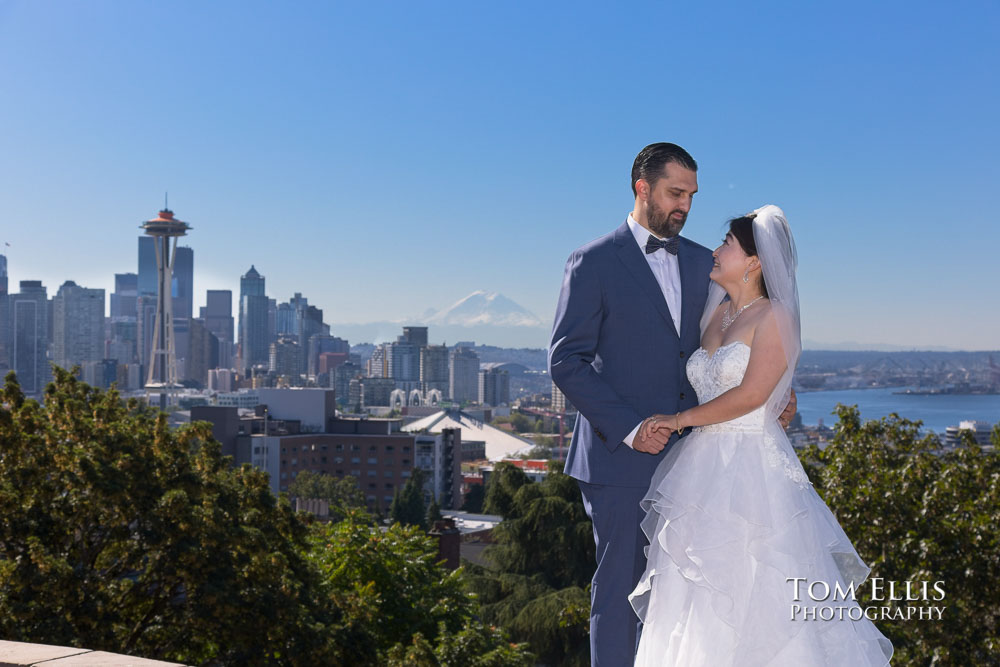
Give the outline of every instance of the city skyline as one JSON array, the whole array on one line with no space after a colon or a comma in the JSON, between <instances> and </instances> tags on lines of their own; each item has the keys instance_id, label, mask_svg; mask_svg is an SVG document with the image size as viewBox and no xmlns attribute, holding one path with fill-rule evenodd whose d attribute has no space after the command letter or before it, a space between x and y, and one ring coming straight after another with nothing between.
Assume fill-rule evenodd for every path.
<instances>
[{"instance_id":1,"label":"city skyline","mask_svg":"<svg viewBox=\"0 0 1000 667\"><path fill-rule=\"evenodd\" d=\"M185 244L194 249L194 311L205 304L206 290L239 290L239 278L253 265L268 279L268 296L283 302L302 292L330 325L402 320L446 307L476 290L502 293L547 322L551 320L565 259L574 248L616 227L631 207L628 174L635 153L650 141L673 140L689 149L699 162L700 190L684 235L714 248L727 218L771 201L785 207L799 246L804 338L831 345L848 341L921 348L997 349L1000 314L989 308L1000 234L988 216L995 207L996 87L988 84L1000 59L993 38L1000 10L989 3L969 4L944 16L930 3L846 4L834 12L820 8L710 8L636 5L632 10L493 7L374 9L232 3L155 5L14 3L0 5L0 94L18 102L0 108L0 121L9 129L0 140L0 251L7 255L12 293L20 280L40 280L52 296L66 280L112 294L115 273L135 272L137 225L154 216L168 189L171 209L194 227ZM644 25L664 25L661 39L635 31Z\"/></svg>"}]
</instances>

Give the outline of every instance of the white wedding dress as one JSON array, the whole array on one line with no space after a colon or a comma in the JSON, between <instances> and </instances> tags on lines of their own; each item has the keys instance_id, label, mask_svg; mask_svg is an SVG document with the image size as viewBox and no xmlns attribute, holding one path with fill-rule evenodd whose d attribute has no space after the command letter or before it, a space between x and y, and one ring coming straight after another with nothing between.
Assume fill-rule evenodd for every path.
<instances>
[{"instance_id":1,"label":"white wedding dress","mask_svg":"<svg viewBox=\"0 0 1000 667\"><path fill-rule=\"evenodd\" d=\"M808 594L808 582L861 586L870 571L824 502L813 489L784 432L777 423L766 424L764 407L732 421L698 428L677 442L659 466L642 504L647 513L642 526L649 540L647 568L629 600L644 623L635 665L684 666L828 665L839 666L888 665L893 646L866 617L856 621L843 611L843 620L803 620L803 613L792 621L792 605L810 606L820 613L823 607L855 607L854 617L861 615L857 603L842 597L814 603ZM702 404L741 384L751 349L740 341L721 346L711 357L701 348L690 357L686 372ZM793 577L804 578L798 602L794 598Z\"/></svg>"}]
</instances>

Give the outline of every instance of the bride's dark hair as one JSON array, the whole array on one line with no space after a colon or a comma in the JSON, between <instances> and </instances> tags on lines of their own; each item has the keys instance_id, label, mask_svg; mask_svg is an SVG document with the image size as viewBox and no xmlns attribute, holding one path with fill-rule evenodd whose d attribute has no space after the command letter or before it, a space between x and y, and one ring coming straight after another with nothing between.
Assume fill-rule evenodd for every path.
<instances>
[{"instance_id":1,"label":"bride's dark hair","mask_svg":"<svg viewBox=\"0 0 1000 667\"><path fill-rule=\"evenodd\" d=\"M745 253L749 256L754 257L758 256L758 253L753 231L753 222L756 215L752 213L745 216L734 218L729 221L729 232L738 242ZM763 271L761 271L759 277L759 283L763 296L767 297L768 293Z\"/></svg>"}]
</instances>

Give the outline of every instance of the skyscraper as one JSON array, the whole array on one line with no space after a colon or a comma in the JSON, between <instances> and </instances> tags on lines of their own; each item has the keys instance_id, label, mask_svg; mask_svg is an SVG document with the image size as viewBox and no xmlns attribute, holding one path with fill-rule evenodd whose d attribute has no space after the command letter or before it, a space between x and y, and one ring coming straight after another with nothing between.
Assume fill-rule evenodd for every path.
<instances>
[{"instance_id":1,"label":"skyscraper","mask_svg":"<svg viewBox=\"0 0 1000 667\"><path fill-rule=\"evenodd\" d=\"M478 377L480 361L478 355L471 349L464 347L458 347L450 352L449 385L451 399L457 402L478 400Z\"/></svg>"},{"instance_id":2,"label":"skyscraper","mask_svg":"<svg viewBox=\"0 0 1000 667\"><path fill-rule=\"evenodd\" d=\"M478 374L478 402L483 405L497 406L509 403L510 399L509 390L509 375L507 371L494 368L481 369Z\"/></svg>"},{"instance_id":3,"label":"skyscraper","mask_svg":"<svg viewBox=\"0 0 1000 667\"><path fill-rule=\"evenodd\" d=\"M269 344L268 321L269 301L265 293L265 279L252 265L250 269L240 280L239 343L242 362L242 370L246 371L256 365L267 365L269 361Z\"/></svg>"},{"instance_id":4,"label":"skyscraper","mask_svg":"<svg viewBox=\"0 0 1000 667\"><path fill-rule=\"evenodd\" d=\"M189 333L191 320L193 316L193 249L185 246L177 246L175 252L171 290L176 354L178 359L187 359L190 345Z\"/></svg>"},{"instance_id":5,"label":"skyscraper","mask_svg":"<svg viewBox=\"0 0 1000 667\"><path fill-rule=\"evenodd\" d=\"M20 282L20 292L9 296L9 314L11 330L10 366L15 371L22 390L29 396L39 396L50 378L50 371L47 359L47 343L49 335L48 304L47 291L40 281L25 280Z\"/></svg>"},{"instance_id":6,"label":"skyscraper","mask_svg":"<svg viewBox=\"0 0 1000 667\"><path fill-rule=\"evenodd\" d=\"M0 369L8 369L10 361L8 352L9 326L9 311L7 259L4 255L0 254Z\"/></svg>"},{"instance_id":7,"label":"skyscraper","mask_svg":"<svg viewBox=\"0 0 1000 667\"><path fill-rule=\"evenodd\" d=\"M130 318L134 320L137 316L138 274L132 273L115 274L115 290L110 296L110 317L114 320L125 318Z\"/></svg>"},{"instance_id":8,"label":"skyscraper","mask_svg":"<svg viewBox=\"0 0 1000 667\"><path fill-rule=\"evenodd\" d=\"M403 336L406 341L418 348L424 347L428 345L428 327L424 326L405 326L403 329Z\"/></svg>"},{"instance_id":9,"label":"skyscraper","mask_svg":"<svg viewBox=\"0 0 1000 667\"><path fill-rule=\"evenodd\" d=\"M443 345L429 345L420 349L420 375L421 389L426 392L435 389L448 396L449 388L449 349Z\"/></svg>"},{"instance_id":10,"label":"skyscraper","mask_svg":"<svg viewBox=\"0 0 1000 667\"><path fill-rule=\"evenodd\" d=\"M214 334L218 341L218 361L219 367L226 368L233 368L234 340L234 322L232 304L232 292L228 290L208 290L206 294L206 306L200 308L200 316L206 328Z\"/></svg>"},{"instance_id":11,"label":"skyscraper","mask_svg":"<svg viewBox=\"0 0 1000 667\"><path fill-rule=\"evenodd\" d=\"M83 365L88 362L101 362L104 358L104 329L105 289L92 289L79 286L73 281L66 281L59 289L53 300L53 362L64 368L71 368L75 365Z\"/></svg>"},{"instance_id":12,"label":"skyscraper","mask_svg":"<svg viewBox=\"0 0 1000 667\"><path fill-rule=\"evenodd\" d=\"M138 240L138 263L137 286L138 295L157 295L157 272L156 251L154 239L149 236L140 236Z\"/></svg>"}]
</instances>

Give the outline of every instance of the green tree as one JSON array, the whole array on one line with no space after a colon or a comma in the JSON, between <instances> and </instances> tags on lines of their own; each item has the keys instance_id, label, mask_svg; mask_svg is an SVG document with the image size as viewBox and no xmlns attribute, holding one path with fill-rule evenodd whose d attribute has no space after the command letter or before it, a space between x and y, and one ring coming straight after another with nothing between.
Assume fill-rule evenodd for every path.
<instances>
[{"instance_id":1,"label":"green tree","mask_svg":"<svg viewBox=\"0 0 1000 667\"><path fill-rule=\"evenodd\" d=\"M428 529L432 528L435 522L443 519L440 506L434 497L428 505L426 513L426 525Z\"/></svg>"},{"instance_id":2,"label":"green tree","mask_svg":"<svg viewBox=\"0 0 1000 667\"><path fill-rule=\"evenodd\" d=\"M839 420L833 440L822 450L813 446L800 454L813 482L876 577L895 582L943 581L947 599L935 604L948 606L941 620L917 622L885 620L877 623L895 644L894 665L980 665L1000 663L1000 534L997 530L1000 499L1000 426L993 429L994 451L983 451L968 435L957 449L943 452L937 436L920 436L920 423L892 416L863 422L856 407L837 406ZM900 602L872 601L865 597L861 606L898 606Z\"/></svg>"},{"instance_id":3,"label":"green tree","mask_svg":"<svg viewBox=\"0 0 1000 667\"><path fill-rule=\"evenodd\" d=\"M364 516L351 513L343 522L315 527L311 554L326 588L338 607L346 610L344 634L352 638L346 658L352 664L366 665L385 664L470 665L530 664L523 647L511 646L502 634L475 621L477 606L475 600L466 594L463 570L449 571L437 564L437 544L417 527L395 524L386 530L367 524ZM521 661L505 663L499 659L511 655Z\"/></svg>"},{"instance_id":4,"label":"green tree","mask_svg":"<svg viewBox=\"0 0 1000 667\"><path fill-rule=\"evenodd\" d=\"M485 487L481 484L474 484L469 487L469 491L465 495L461 510L472 513L482 513L485 499Z\"/></svg>"},{"instance_id":5,"label":"green tree","mask_svg":"<svg viewBox=\"0 0 1000 667\"><path fill-rule=\"evenodd\" d=\"M526 642L545 664L584 665L589 663L589 583L594 571L595 553L591 523L586 513L575 481L553 468L543 483L531 483L521 470L510 464L500 464L495 469L487 490L487 512L501 514L505 519L492 531L495 542L484 554L491 566L486 568L470 565L470 587L479 596L484 621L502 626L517 641Z\"/></svg>"},{"instance_id":6,"label":"green tree","mask_svg":"<svg viewBox=\"0 0 1000 667\"><path fill-rule=\"evenodd\" d=\"M12 640L79 646L195 664L336 664L337 623L342 611L317 597L319 579L306 558L307 528L286 503L272 495L266 474L246 466L233 470L204 422L171 431L164 416L131 401L124 405L115 391L103 392L89 387L61 368L54 368L55 381L45 390L44 405L24 397L12 372L0 393L0 613L0 636Z\"/></svg>"},{"instance_id":7,"label":"green tree","mask_svg":"<svg viewBox=\"0 0 1000 667\"><path fill-rule=\"evenodd\" d=\"M401 490L397 488L390 507L389 516L395 522L407 525L418 526L423 529L427 530L423 491L424 471L415 468Z\"/></svg>"},{"instance_id":8,"label":"green tree","mask_svg":"<svg viewBox=\"0 0 1000 667\"><path fill-rule=\"evenodd\" d=\"M362 509L366 507L364 495L360 489L356 478L352 476L341 478L311 471L303 471L298 473L295 479L289 487L288 494L294 498L304 498L325 500L329 503L331 520L336 521L342 519L350 509Z\"/></svg>"}]
</instances>

